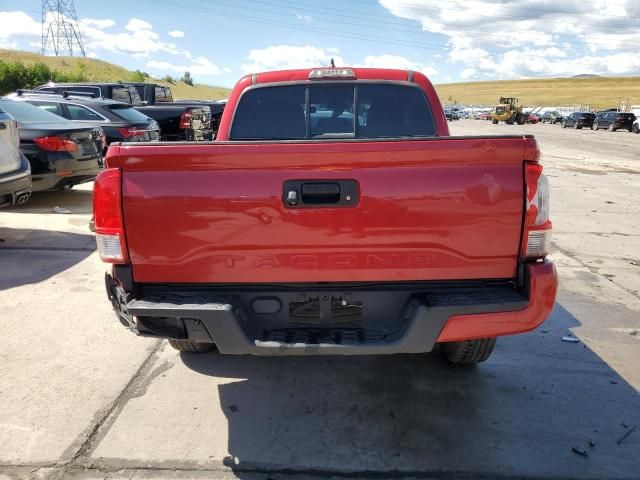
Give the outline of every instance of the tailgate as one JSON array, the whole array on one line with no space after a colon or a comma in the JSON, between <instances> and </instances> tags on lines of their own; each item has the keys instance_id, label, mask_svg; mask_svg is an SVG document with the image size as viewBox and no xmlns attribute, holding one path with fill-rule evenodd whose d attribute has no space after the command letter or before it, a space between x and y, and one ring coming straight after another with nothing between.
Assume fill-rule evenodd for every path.
<instances>
[{"instance_id":1,"label":"tailgate","mask_svg":"<svg viewBox=\"0 0 640 480\"><path fill-rule=\"evenodd\" d=\"M135 281L146 283L348 282L512 278L516 273L524 202L523 185L524 137L478 137L398 141L348 141L295 143L233 142L214 144L122 145L117 158L110 158L109 165L123 167L123 204L125 231ZM318 205L287 205L285 183L289 185L321 184L307 188L307 195L320 194ZM350 205L323 204L335 191L335 184L344 190L356 185Z\"/></svg>"}]
</instances>

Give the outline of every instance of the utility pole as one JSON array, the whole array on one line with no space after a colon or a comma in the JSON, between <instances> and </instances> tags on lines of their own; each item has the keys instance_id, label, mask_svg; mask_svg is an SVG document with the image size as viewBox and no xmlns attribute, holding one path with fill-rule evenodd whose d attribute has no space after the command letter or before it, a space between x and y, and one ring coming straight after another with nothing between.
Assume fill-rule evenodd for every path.
<instances>
[{"instance_id":1,"label":"utility pole","mask_svg":"<svg viewBox=\"0 0 640 480\"><path fill-rule=\"evenodd\" d=\"M82 57L86 57L73 0L42 0L42 54L45 55L52 50L55 56L63 55L74 56L74 50L81 53Z\"/></svg>"}]
</instances>

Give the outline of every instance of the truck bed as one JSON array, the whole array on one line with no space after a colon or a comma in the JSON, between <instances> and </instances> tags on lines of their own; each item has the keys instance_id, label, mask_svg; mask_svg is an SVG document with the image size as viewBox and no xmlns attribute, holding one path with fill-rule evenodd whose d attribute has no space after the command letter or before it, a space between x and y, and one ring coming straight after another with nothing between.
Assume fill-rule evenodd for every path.
<instances>
[{"instance_id":1,"label":"truck bed","mask_svg":"<svg viewBox=\"0 0 640 480\"><path fill-rule=\"evenodd\" d=\"M367 282L493 279L515 278L524 206L523 163L526 137L520 136L497 137L457 137L372 141L352 140L289 142L221 142L197 144L140 144L115 147L108 157L109 167L122 167L124 224L134 280L140 283L185 283L189 284ZM347 185L351 185L350 204L325 203L287 204L285 182L300 186L304 184L339 185L341 202Z\"/></svg>"}]
</instances>

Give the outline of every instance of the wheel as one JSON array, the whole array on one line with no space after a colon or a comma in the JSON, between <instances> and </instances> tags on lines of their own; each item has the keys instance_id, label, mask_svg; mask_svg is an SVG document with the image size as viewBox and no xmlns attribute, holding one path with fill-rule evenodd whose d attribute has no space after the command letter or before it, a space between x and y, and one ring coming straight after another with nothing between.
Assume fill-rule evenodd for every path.
<instances>
[{"instance_id":1,"label":"wheel","mask_svg":"<svg viewBox=\"0 0 640 480\"><path fill-rule=\"evenodd\" d=\"M637 134L640 133L640 125L636 123L634 123L632 127L632 131Z\"/></svg>"},{"instance_id":2,"label":"wheel","mask_svg":"<svg viewBox=\"0 0 640 480\"><path fill-rule=\"evenodd\" d=\"M493 119L492 122L493 125L498 124L498 120Z\"/></svg>"},{"instance_id":3,"label":"wheel","mask_svg":"<svg viewBox=\"0 0 640 480\"><path fill-rule=\"evenodd\" d=\"M576 121L573 125L574 130L575 129L579 129L580 128L577 122Z\"/></svg>"},{"instance_id":4,"label":"wheel","mask_svg":"<svg viewBox=\"0 0 640 480\"><path fill-rule=\"evenodd\" d=\"M181 352L188 352L199 353L208 352L214 349L215 344L211 343L203 343L195 342L188 340L169 339L169 344L175 349Z\"/></svg>"},{"instance_id":5,"label":"wheel","mask_svg":"<svg viewBox=\"0 0 640 480\"><path fill-rule=\"evenodd\" d=\"M563 120L561 124L562 128L567 128L565 121Z\"/></svg>"},{"instance_id":6,"label":"wheel","mask_svg":"<svg viewBox=\"0 0 640 480\"><path fill-rule=\"evenodd\" d=\"M513 119L509 119L504 122L509 125L513 125L514 124L514 120Z\"/></svg>"},{"instance_id":7,"label":"wheel","mask_svg":"<svg viewBox=\"0 0 640 480\"><path fill-rule=\"evenodd\" d=\"M616 129L613 123L609 125L608 130L615 133Z\"/></svg>"},{"instance_id":8,"label":"wheel","mask_svg":"<svg viewBox=\"0 0 640 480\"><path fill-rule=\"evenodd\" d=\"M596 122L594 122L591 127L592 130L597 131L598 129L598 123Z\"/></svg>"},{"instance_id":9,"label":"wheel","mask_svg":"<svg viewBox=\"0 0 640 480\"><path fill-rule=\"evenodd\" d=\"M485 361L489 358L495 346L496 337L471 340L467 340L455 342L446 342L440 344L442 353L449 362L456 365L471 365Z\"/></svg>"}]
</instances>

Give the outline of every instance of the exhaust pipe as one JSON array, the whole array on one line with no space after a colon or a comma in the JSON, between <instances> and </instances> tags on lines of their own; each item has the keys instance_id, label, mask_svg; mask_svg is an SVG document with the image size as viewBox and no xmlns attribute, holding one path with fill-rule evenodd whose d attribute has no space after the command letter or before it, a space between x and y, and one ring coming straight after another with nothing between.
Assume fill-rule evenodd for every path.
<instances>
[{"instance_id":1,"label":"exhaust pipe","mask_svg":"<svg viewBox=\"0 0 640 480\"><path fill-rule=\"evenodd\" d=\"M17 205L24 205L30 199L32 191L26 191L24 192L19 193L16 195L16 199L15 201Z\"/></svg>"}]
</instances>

